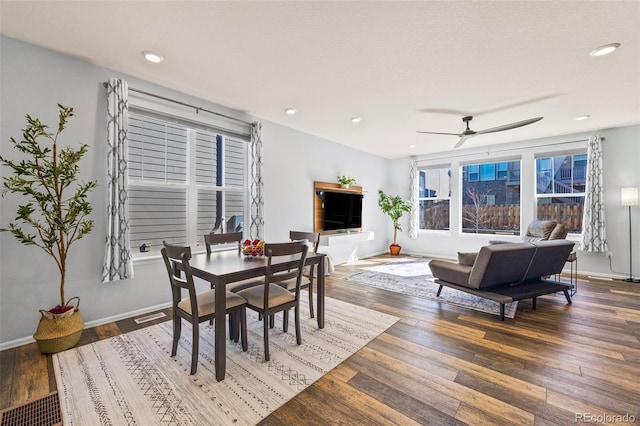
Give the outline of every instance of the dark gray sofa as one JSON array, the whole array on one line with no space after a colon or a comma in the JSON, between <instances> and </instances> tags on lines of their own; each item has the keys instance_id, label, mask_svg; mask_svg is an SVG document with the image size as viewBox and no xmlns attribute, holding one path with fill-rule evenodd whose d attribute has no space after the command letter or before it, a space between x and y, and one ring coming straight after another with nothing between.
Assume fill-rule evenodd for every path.
<instances>
[{"instance_id":1,"label":"dark gray sofa","mask_svg":"<svg viewBox=\"0 0 640 426\"><path fill-rule=\"evenodd\" d=\"M536 297L563 291L568 303L571 304L570 290L572 285L544 279L561 272L567 258L573 249L574 243L566 240L547 240L543 241L491 245L482 247L472 266L441 260L432 260L429 265L439 287L437 295L439 296L443 286L449 287L495 301L500 304L500 319L504 320L505 303L532 298L532 308L536 309Z\"/></svg>"}]
</instances>

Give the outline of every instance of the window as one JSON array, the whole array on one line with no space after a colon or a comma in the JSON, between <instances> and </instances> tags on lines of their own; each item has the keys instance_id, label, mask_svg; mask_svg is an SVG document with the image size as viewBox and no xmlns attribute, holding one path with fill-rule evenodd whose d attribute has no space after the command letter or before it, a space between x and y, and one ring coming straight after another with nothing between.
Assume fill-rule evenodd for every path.
<instances>
[{"instance_id":1,"label":"window","mask_svg":"<svg viewBox=\"0 0 640 426\"><path fill-rule=\"evenodd\" d=\"M129 141L128 163L129 193L129 210L132 253L140 252L139 247L148 244L151 252L159 252L163 240L173 243L195 246L202 242L202 235L216 229L230 231L242 231L247 197L248 141L206 130L187 124L172 122L166 119L130 112L128 133Z\"/></svg>"},{"instance_id":2,"label":"window","mask_svg":"<svg viewBox=\"0 0 640 426\"><path fill-rule=\"evenodd\" d=\"M466 165L462 166L462 207L461 212L462 218L462 233L502 234L520 235L520 161L506 161ZM476 175L480 179L473 179Z\"/></svg>"},{"instance_id":3,"label":"window","mask_svg":"<svg viewBox=\"0 0 640 426\"><path fill-rule=\"evenodd\" d=\"M450 229L449 209L450 201L450 183L451 171L450 167L438 167L419 170L419 229L434 230L446 230Z\"/></svg>"},{"instance_id":4,"label":"window","mask_svg":"<svg viewBox=\"0 0 640 426\"><path fill-rule=\"evenodd\" d=\"M554 220L568 227L570 233L582 233L582 222L586 185L586 178L587 156L584 152L579 154L550 156L536 158L536 182L537 216L538 220Z\"/></svg>"}]
</instances>

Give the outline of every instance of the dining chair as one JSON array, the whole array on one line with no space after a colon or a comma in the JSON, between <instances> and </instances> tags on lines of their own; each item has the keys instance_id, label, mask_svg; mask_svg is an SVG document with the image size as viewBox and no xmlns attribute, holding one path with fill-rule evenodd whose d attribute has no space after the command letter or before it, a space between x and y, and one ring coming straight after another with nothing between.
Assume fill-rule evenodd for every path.
<instances>
[{"instance_id":1,"label":"dining chair","mask_svg":"<svg viewBox=\"0 0 640 426\"><path fill-rule=\"evenodd\" d=\"M288 314L290 309L294 307L296 340L299 346L302 342L300 324L300 311L299 306L300 290L303 269L308 250L307 240L290 242L265 244L264 250L267 260L266 275L262 285L242 290L236 293L247 301L247 307L259 313L264 318L263 325L265 361L269 361L269 343L268 338L269 322L265 319L279 312L283 312L283 331L288 332ZM275 259L286 256L294 256L295 261L289 270L279 272L272 267ZM296 287L293 293L277 284L288 279L295 279Z\"/></svg>"},{"instance_id":2,"label":"dining chair","mask_svg":"<svg viewBox=\"0 0 640 426\"><path fill-rule=\"evenodd\" d=\"M241 244L243 236L242 232L233 232L231 233L217 233L219 234L212 233L204 234L204 240L207 254L211 254L211 246L214 245L226 244L236 242L239 252L241 249Z\"/></svg>"},{"instance_id":3,"label":"dining chair","mask_svg":"<svg viewBox=\"0 0 640 426\"><path fill-rule=\"evenodd\" d=\"M191 257L191 251L189 246L174 245L163 242L162 255L167 271L172 291L173 338L171 356L175 357L181 332L182 318L192 324L192 347L191 374L196 374L199 349L199 327L200 323L213 320L215 313L215 290L207 290L197 294L189 261ZM235 333L236 336L240 335L242 351L247 351L246 306L246 300L237 294L226 292L226 312L229 316L230 334L234 334L233 329L239 327L239 333ZM187 289L188 297L182 298L182 289ZM175 266L178 262L181 266L180 270ZM180 272L184 272L184 278Z\"/></svg>"},{"instance_id":4,"label":"dining chair","mask_svg":"<svg viewBox=\"0 0 640 426\"><path fill-rule=\"evenodd\" d=\"M305 266L303 270L303 275L301 285L302 289L308 289L309 297L309 307L310 317L314 319L313 296L313 282L315 265ZM313 254L317 253L320 239L320 233L296 231L290 231L289 236L291 241L306 240ZM279 285L292 292L296 290L296 283L295 279L290 279L288 280L278 282Z\"/></svg>"},{"instance_id":5,"label":"dining chair","mask_svg":"<svg viewBox=\"0 0 640 426\"><path fill-rule=\"evenodd\" d=\"M204 234L204 240L207 254L211 254L212 250L212 246L237 242L239 255L241 253L243 234L242 232L234 232L232 233L222 233L216 234L214 233ZM257 281L254 279L249 279L228 284L226 287L227 291L235 293L241 290L262 284L262 281ZM213 283L210 288L214 288Z\"/></svg>"}]
</instances>

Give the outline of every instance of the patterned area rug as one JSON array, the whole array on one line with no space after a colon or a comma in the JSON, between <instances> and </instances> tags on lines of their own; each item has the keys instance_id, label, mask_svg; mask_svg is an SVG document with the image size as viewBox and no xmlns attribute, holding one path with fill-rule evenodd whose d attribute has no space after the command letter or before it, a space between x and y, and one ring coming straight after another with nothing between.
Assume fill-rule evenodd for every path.
<instances>
[{"instance_id":1,"label":"patterned area rug","mask_svg":"<svg viewBox=\"0 0 640 426\"><path fill-rule=\"evenodd\" d=\"M378 266L367 268L362 272L343 278L348 281L390 291L433 300L492 314L499 315L499 303L475 296L467 293L446 287L442 291L440 297L436 296L439 285L435 283L428 265L429 259L400 259ZM517 302L505 304L505 317L514 318L517 307Z\"/></svg>"},{"instance_id":2,"label":"patterned area rug","mask_svg":"<svg viewBox=\"0 0 640 426\"><path fill-rule=\"evenodd\" d=\"M170 321L73 349L54 355L53 360L65 425L147 425L151 424L182 425L254 425L365 345L400 319L392 316L332 299L326 298L325 329L318 330L316 320L309 318L307 296L303 294L301 307L303 345L296 345L292 313L288 333L282 333L282 316L276 315L276 327L270 330L270 362L264 362L262 342L262 324L253 312L248 311L249 351L243 353L239 345L228 341L226 379L216 383L213 361L213 328L208 324L201 324L199 365L196 375L189 375L190 366L191 330L188 323L184 322L177 357L171 358L172 325Z\"/></svg>"}]
</instances>

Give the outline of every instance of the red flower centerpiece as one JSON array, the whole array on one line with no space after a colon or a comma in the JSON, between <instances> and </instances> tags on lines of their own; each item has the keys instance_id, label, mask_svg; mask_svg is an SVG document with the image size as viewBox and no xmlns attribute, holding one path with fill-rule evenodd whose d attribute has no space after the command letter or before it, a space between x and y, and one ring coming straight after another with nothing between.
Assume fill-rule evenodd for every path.
<instances>
[{"instance_id":1,"label":"red flower centerpiece","mask_svg":"<svg viewBox=\"0 0 640 426\"><path fill-rule=\"evenodd\" d=\"M252 240L248 239L242 243L242 252L245 256L250 257L259 257L264 256L264 241L257 239Z\"/></svg>"}]
</instances>

